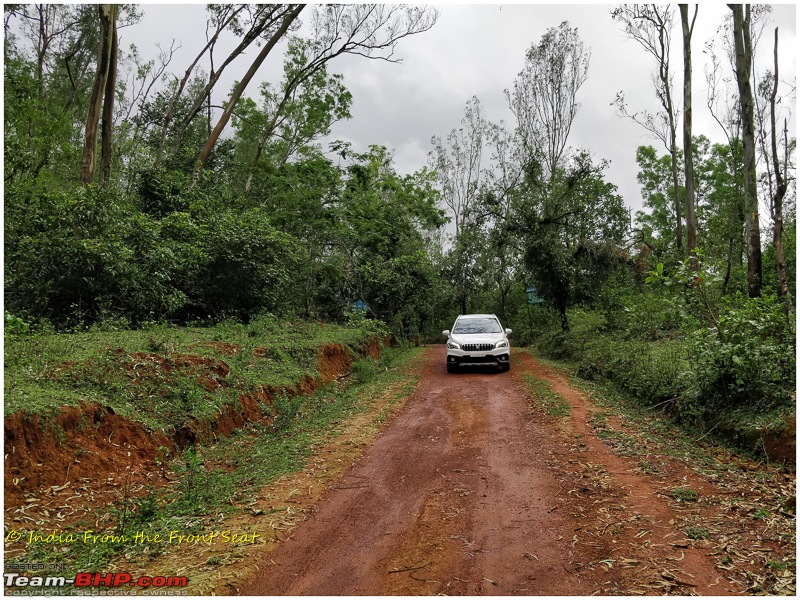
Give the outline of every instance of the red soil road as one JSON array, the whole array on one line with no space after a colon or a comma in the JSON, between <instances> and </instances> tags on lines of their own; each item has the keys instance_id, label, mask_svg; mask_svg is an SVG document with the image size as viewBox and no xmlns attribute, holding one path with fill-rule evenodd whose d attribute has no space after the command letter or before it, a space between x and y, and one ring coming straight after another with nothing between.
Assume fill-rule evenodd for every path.
<instances>
[{"instance_id":1,"label":"red soil road","mask_svg":"<svg viewBox=\"0 0 800 600\"><path fill-rule=\"evenodd\" d=\"M649 483L592 434L586 423L589 403L560 377L527 355L518 356L510 373L497 373L491 368L447 374L442 347L428 349L422 380L414 395L381 435L314 509L312 516L263 560L253 578L241 586L238 593L249 595L515 595L661 594L665 593L719 595L742 593L704 553L682 542L673 510ZM572 417L558 419L545 415L519 376L525 370L546 381L572 405Z\"/></svg>"}]
</instances>

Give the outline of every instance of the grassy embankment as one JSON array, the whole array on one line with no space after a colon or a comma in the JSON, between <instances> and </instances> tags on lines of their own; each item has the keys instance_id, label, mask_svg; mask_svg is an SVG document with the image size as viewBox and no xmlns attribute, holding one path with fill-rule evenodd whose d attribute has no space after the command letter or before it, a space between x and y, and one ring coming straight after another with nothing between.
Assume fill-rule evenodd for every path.
<instances>
[{"instance_id":1,"label":"grassy embankment","mask_svg":"<svg viewBox=\"0 0 800 600\"><path fill-rule=\"evenodd\" d=\"M270 389L261 407L264 419L246 424L226 437L204 444L193 444L166 452L164 464L150 465L165 474L166 485L138 486L138 495L124 478L112 502L86 507L90 493L64 500L81 519L56 520L53 511L41 510L48 490L30 490L25 494L27 520L18 521L7 514L7 525L26 534L19 544L6 544L7 560L66 563L70 572L100 570L117 560L146 560L168 549L165 545L131 543L137 533L174 531L199 534L250 505L260 489L281 476L300 470L315 448L340 434L349 418L370 412L368 429L376 429L394 406L409 394L418 377L404 366L419 350L383 348L379 360L363 354L383 332L366 327L344 327L314 323L282 323L265 319L246 326L229 322L209 329L157 327L147 330L24 336L6 340L5 415L23 412L51 424L61 407L98 403L155 432L171 433L189 421L211 421L226 406L240 401L240 395ZM87 530L118 536L119 543L24 543L29 532L59 532L80 534ZM321 348L333 348L350 375L320 373ZM128 465L118 465L123 476Z\"/></svg>"}]
</instances>

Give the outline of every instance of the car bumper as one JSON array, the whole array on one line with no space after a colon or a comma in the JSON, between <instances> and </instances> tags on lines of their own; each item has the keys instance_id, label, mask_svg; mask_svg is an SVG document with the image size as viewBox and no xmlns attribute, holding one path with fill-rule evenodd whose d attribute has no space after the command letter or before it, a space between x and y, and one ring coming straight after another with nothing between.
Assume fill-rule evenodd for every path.
<instances>
[{"instance_id":1,"label":"car bumper","mask_svg":"<svg viewBox=\"0 0 800 600\"><path fill-rule=\"evenodd\" d=\"M510 360L510 352L508 348L502 348L481 352L475 352L450 349L447 350L447 364L454 366L469 364L485 364L508 365Z\"/></svg>"}]
</instances>

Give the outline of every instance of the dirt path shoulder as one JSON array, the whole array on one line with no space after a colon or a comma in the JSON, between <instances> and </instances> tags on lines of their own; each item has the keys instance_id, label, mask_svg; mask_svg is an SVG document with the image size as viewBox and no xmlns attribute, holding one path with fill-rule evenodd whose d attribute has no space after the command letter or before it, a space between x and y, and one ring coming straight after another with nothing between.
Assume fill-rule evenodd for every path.
<instances>
[{"instance_id":1,"label":"dirt path shoulder","mask_svg":"<svg viewBox=\"0 0 800 600\"><path fill-rule=\"evenodd\" d=\"M511 374L479 369L452 375L446 374L441 346L426 350L423 378L416 392L376 441L327 492L309 517L260 562L257 574L234 591L252 595L518 595L658 594L665 593L719 595L743 593L746 589L679 528L685 521L677 507L660 493L659 483L638 473L629 459L613 454L588 425L592 405L557 372L547 369L529 355L518 356ZM520 375L526 372L547 383L571 405L569 418L549 417ZM706 491L686 475L686 487Z\"/></svg>"}]
</instances>

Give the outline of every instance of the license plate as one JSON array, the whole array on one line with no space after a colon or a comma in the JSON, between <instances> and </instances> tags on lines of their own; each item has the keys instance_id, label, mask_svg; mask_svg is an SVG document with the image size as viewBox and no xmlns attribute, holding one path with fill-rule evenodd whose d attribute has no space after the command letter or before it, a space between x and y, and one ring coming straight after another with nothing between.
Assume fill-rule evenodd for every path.
<instances>
[{"instance_id":1,"label":"license plate","mask_svg":"<svg viewBox=\"0 0 800 600\"><path fill-rule=\"evenodd\" d=\"M486 354L484 353L472 353L471 352L470 357L475 358L482 358L486 357Z\"/></svg>"}]
</instances>

